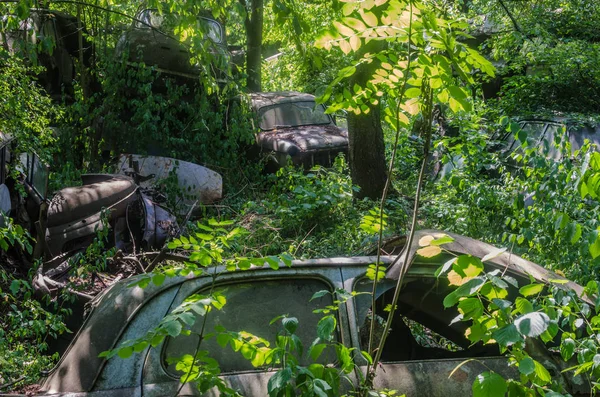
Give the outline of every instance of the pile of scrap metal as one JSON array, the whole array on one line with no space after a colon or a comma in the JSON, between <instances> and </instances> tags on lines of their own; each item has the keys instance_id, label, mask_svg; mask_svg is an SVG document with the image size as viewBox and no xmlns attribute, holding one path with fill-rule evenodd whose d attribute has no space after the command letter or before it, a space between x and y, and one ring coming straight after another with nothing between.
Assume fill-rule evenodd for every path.
<instances>
[{"instance_id":1,"label":"pile of scrap metal","mask_svg":"<svg viewBox=\"0 0 600 397\"><path fill-rule=\"evenodd\" d=\"M119 164L119 174L88 174L82 176L82 185L63 188L52 195L48 194L49 167L34 153L22 154L18 159L10 154L10 138L4 134L0 139L0 190L3 194L2 207L3 211L25 227L36 239L31 260L43 259L33 283L38 294L54 296L67 287L86 302L99 290L94 287L94 278L104 287L121 278L145 271L145 266L138 258L140 253L161 249L168 238L179 233L179 227L173 212L158 204L152 197L157 195L152 188L151 181L159 182L162 177L171 174L177 177L179 188L186 191L186 199L193 202L190 208L202 204L209 204L221 198L222 186L221 176L215 172L198 165L166 158L123 155ZM106 268L102 274L91 274L92 283L86 283L86 291L75 291L77 282L73 283L73 271L103 230L105 234L102 249L115 248L116 256L107 259ZM8 178L7 171L12 168L19 170L19 178Z\"/></svg>"}]
</instances>

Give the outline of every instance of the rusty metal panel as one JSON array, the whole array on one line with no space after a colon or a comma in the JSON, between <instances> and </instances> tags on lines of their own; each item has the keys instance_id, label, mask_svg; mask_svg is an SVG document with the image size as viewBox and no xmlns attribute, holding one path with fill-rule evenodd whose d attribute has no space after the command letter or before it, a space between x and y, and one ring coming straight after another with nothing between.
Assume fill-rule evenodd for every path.
<instances>
[{"instance_id":1,"label":"rusty metal panel","mask_svg":"<svg viewBox=\"0 0 600 397\"><path fill-rule=\"evenodd\" d=\"M472 396L472 385L477 375L485 371L492 370L506 377L510 376L518 378L518 373L514 367L508 367L506 358L500 357L491 357L489 358L481 358L471 361L465 362L465 359L448 359L428 360L393 363L383 363L376 373L375 384L376 389L385 388L397 390L402 394L412 397L460 396ZM458 364L465 363L457 369ZM366 368L362 368L363 373Z\"/></svg>"}]
</instances>

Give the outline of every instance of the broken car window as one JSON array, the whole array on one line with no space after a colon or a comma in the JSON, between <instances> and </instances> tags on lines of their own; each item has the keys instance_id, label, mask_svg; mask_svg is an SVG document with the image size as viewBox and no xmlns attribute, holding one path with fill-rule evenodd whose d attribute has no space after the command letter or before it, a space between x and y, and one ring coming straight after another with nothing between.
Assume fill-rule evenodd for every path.
<instances>
[{"instance_id":1,"label":"broken car window","mask_svg":"<svg viewBox=\"0 0 600 397\"><path fill-rule=\"evenodd\" d=\"M299 323L296 333L307 350L316 337L317 324L323 315L313 313L313 310L332 304L332 297L329 295L309 301L315 292L332 289L324 282L314 279L300 279L247 282L227 285L216 289L226 297L227 302L221 310L211 310L206 317L205 334L213 333L213 336L202 341L200 350L208 350L210 357L218 357L222 372L256 370L249 361L243 358L240 352L235 352L229 346L224 348L219 346L214 335L216 326L222 326L228 331L238 332L244 331L268 340L274 346L277 334L281 333L281 321L269 325L274 318L285 314L298 319ZM173 339L169 339L163 352L163 361L170 357L180 357L186 354L194 354L198 341L198 335L201 331L204 322L202 317L197 317L190 336L179 336ZM167 372L175 376L180 376L174 364L167 367ZM324 361L328 357L324 352Z\"/></svg>"},{"instance_id":2,"label":"broken car window","mask_svg":"<svg viewBox=\"0 0 600 397\"><path fill-rule=\"evenodd\" d=\"M430 277L408 278L402 289L398 304L382 354L382 362L390 362L428 359L498 355L498 348L493 345L484 347L478 346L471 347L469 341L464 338L466 323L458 322L451 325L452 320L459 314L455 308L444 309L443 299L451 290L446 281ZM383 334L394 292L395 280L384 280L378 287L375 314L375 329L373 343L378 344ZM370 328L370 321L373 314L371 308L371 297L367 295L359 295L356 299L356 308L361 350L367 350ZM357 281L356 291L370 291L372 281L364 279Z\"/></svg>"},{"instance_id":3,"label":"broken car window","mask_svg":"<svg viewBox=\"0 0 600 397\"><path fill-rule=\"evenodd\" d=\"M329 115L325 114L325 110L322 105L318 105L313 101L301 101L297 102L282 103L270 106L264 107L259 110L259 125L261 129L265 131L275 129L279 127L292 127L312 125L322 125L332 123Z\"/></svg>"}]
</instances>

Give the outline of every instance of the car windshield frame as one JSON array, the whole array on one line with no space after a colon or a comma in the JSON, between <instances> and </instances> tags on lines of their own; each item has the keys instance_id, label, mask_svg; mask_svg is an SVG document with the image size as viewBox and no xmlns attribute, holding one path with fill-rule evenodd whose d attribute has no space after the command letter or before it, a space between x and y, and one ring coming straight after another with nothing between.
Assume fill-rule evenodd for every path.
<instances>
[{"instance_id":1,"label":"car windshield frame","mask_svg":"<svg viewBox=\"0 0 600 397\"><path fill-rule=\"evenodd\" d=\"M175 19L179 18L177 14L162 14L156 9L151 8L140 11L136 16L136 20L134 24L137 29L153 29L162 30L165 17L167 15ZM221 23L205 16L197 16L197 20L199 24L204 24L206 28L204 32L209 39L215 44L220 45L224 45L225 41L225 34L224 29ZM218 38L213 36L213 33L218 31ZM152 21L153 16L157 21Z\"/></svg>"},{"instance_id":2,"label":"car windshield frame","mask_svg":"<svg viewBox=\"0 0 600 397\"><path fill-rule=\"evenodd\" d=\"M272 131L281 128L299 127L317 125L331 125L333 122L331 116L325 113L325 109L322 104L318 104L313 100L299 100L295 101L283 102L260 107L257 112L259 128L263 131ZM312 111L311 116L319 111L316 110L318 109L322 110L322 114L328 121L319 122L314 120L308 120L304 119L291 122L287 122L291 120L279 120L276 114L273 123L265 124L264 117L267 112L278 108L282 110L280 115L284 115L283 108L291 106L296 106L300 109L300 104L311 104ZM298 116L303 116L299 111ZM304 106L304 108L308 108L308 106Z\"/></svg>"}]
</instances>

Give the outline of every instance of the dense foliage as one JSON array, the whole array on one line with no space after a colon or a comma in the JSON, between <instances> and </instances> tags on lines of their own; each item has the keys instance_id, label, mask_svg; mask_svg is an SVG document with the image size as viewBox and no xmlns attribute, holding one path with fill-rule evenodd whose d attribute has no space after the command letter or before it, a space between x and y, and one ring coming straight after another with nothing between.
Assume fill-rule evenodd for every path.
<instances>
[{"instance_id":1,"label":"dense foliage","mask_svg":"<svg viewBox=\"0 0 600 397\"><path fill-rule=\"evenodd\" d=\"M52 2L57 9L79 16L87 30L81 34L95 51L91 65L75 59L77 74L69 97L64 86L59 102L36 83L44 72L32 56L20 58L0 47L0 131L15 137L15 154L32 148L52 164L51 189L77 184L81 173L111 170L111 158L129 152L164 155L205 165L223 174L226 194L222 202L200 209L206 221L189 223L186 234L169 243L169 248L188 257L184 265L168 263L138 278L134 285L162 284L168 276L208 273L223 264L225 273L267 263L273 269L294 259L378 253L379 239L410 233L412 205L417 215L412 225L456 232L503 247L585 286L583 301L559 279L546 286L534 283L519 289L503 274L484 272L482 259L458 257L439 271L442 278L449 271L462 277L444 304L457 307L469 325L469 341L496 341L520 376L507 380L492 371L481 372L472 389L477 396L551 394L565 391L550 378L546 364L528 352L528 343L550 343L558 334L561 357L574 363L570 371L597 379L600 369L598 300L600 271L600 157L592 141L573 153L564 136L549 144L563 156L557 160L528 142L527 135L514 120L531 113L548 117L568 114L569 118L592 124L598 119L585 113L597 112L600 87L599 35L595 25L600 9L590 1L537 1L531 12L520 12L521 3L479 0L466 2L378 0L297 2L286 0L266 1L263 56L279 55L263 64L263 90L300 90L320 95L331 111L368 115L373 105L381 106L387 159L391 169L388 187L380 201L356 200L346 157L340 156L331 168L316 167L308 172L289 166L268 177L261 173L263 161L248 155L254 140L253 123L242 98L246 75L235 65L206 66L218 62L195 26L196 16L207 10L226 26L231 44L245 46L242 23L251 1L148 2L144 5L182 16L171 34L188 44L195 63L202 66L198 81L184 83L145 64L130 65L114 51L120 36L141 6L134 2ZM241 330L222 330L210 336L258 366L280 365L268 385L271 396L300 395L336 396L342 378L356 369L359 353L376 374L378 350L354 352L331 338L336 319L332 314L358 293L338 289L333 306L322 309L316 341L299 341L295 331L302 326L291 312L273 320L281 330L275 346ZM14 263L31 253L31 239L22 227L10 221L0 229L0 391L37 381L41 369L48 369L58 357L47 353L47 341L66 331L61 306L35 300L28 271ZM188 299L145 336L104 354L126 357L191 330L195 313L204 316L223 307L228 297L213 293ZM216 386L223 395L236 395L219 377L219 363L198 346L196 356L180 357L177 363L183 382L195 382L202 391ZM78 261L77 277L102 271L112 254L103 231ZM3 34L27 17L34 2L2 3ZM467 19L493 26L480 50L489 60L469 44ZM482 82L499 78L501 89L496 100L481 102ZM393 391L373 391L370 373L357 386L358 395L393 395ZM348 80L368 64L373 70L365 85L348 86ZM507 134L518 142L519 149L511 153L499 149L498 136ZM317 364L317 359L325 349L333 351L336 367ZM383 269L375 263L368 274L375 285L383 275ZM53 42L41 41L30 51L53 51ZM364 50L373 40L383 44L376 54ZM303 354L312 360L308 367L299 363ZM469 31L476 37L484 27ZM498 76L489 59L499 65Z\"/></svg>"}]
</instances>

